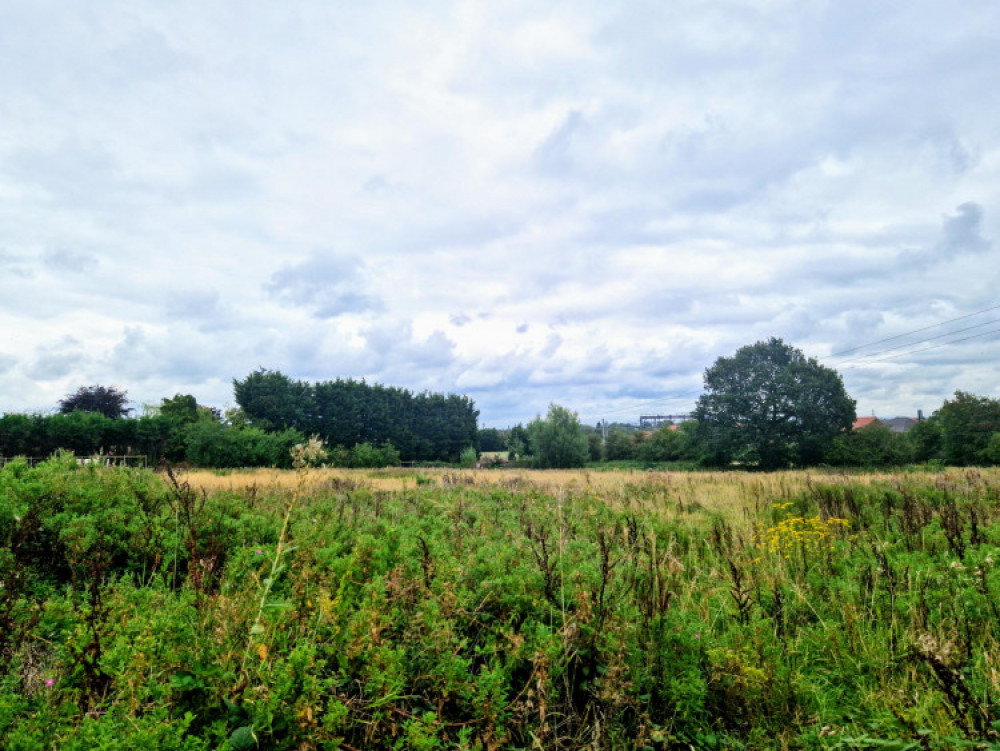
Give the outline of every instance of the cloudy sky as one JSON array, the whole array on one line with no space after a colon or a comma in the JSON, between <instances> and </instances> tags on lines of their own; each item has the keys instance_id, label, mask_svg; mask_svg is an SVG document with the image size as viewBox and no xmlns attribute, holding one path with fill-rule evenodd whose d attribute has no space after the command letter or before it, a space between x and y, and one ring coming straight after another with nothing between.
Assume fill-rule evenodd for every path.
<instances>
[{"instance_id":1,"label":"cloudy sky","mask_svg":"<svg viewBox=\"0 0 1000 751\"><path fill-rule=\"evenodd\" d=\"M392 385L469 394L493 427L529 419L555 401L578 411L583 419L635 420L640 413L688 411L707 366L745 344L776 335L840 370L861 414L893 415L935 410L956 388L1000 397L1000 5L994 1L706 0L554 2L119 1L94 3L0 0L0 411L46 410L82 384L124 387L137 405L182 391L216 407L233 404L231 381L261 366L307 380L360 377Z\"/></svg>"}]
</instances>

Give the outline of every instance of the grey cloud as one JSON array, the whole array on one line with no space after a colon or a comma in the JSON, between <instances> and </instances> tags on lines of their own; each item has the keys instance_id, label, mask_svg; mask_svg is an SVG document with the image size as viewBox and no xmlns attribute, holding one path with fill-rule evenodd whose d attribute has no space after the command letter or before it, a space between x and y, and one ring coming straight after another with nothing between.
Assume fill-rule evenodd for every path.
<instances>
[{"instance_id":1,"label":"grey cloud","mask_svg":"<svg viewBox=\"0 0 1000 751\"><path fill-rule=\"evenodd\" d=\"M935 123L928 126L923 136L940 158L950 169L953 174L960 175L975 167L979 162L980 156L974 149L960 139L953 129L944 123Z\"/></svg>"},{"instance_id":2,"label":"grey cloud","mask_svg":"<svg viewBox=\"0 0 1000 751\"><path fill-rule=\"evenodd\" d=\"M929 268L954 260L966 254L974 254L988 251L993 245L981 235L981 226L983 218L983 209L979 204L969 201L956 207L957 214L942 217L941 241L935 244L927 244L919 248L905 251L899 254L896 274L913 274L919 272L926 273ZM870 264L876 261L865 261Z\"/></svg>"},{"instance_id":3,"label":"grey cloud","mask_svg":"<svg viewBox=\"0 0 1000 751\"><path fill-rule=\"evenodd\" d=\"M4 374L8 372L16 365L18 361L16 357L2 353L0 353L0 374Z\"/></svg>"},{"instance_id":4,"label":"grey cloud","mask_svg":"<svg viewBox=\"0 0 1000 751\"><path fill-rule=\"evenodd\" d=\"M190 59L173 48L162 33L147 27L138 30L130 35L109 53L109 59L116 73L114 80L132 85L139 81L151 81L158 80L187 68L190 64Z\"/></svg>"},{"instance_id":5,"label":"grey cloud","mask_svg":"<svg viewBox=\"0 0 1000 751\"><path fill-rule=\"evenodd\" d=\"M57 201L90 207L104 203L110 196L123 190L117 161L107 149L97 143L84 143L76 139L65 140L55 148L43 150L25 150L14 154L8 158L6 167L9 174L23 184L39 186Z\"/></svg>"},{"instance_id":6,"label":"grey cloud","mask_svg":"<svg viewBox=\"0 0 1000 751\"><path fill-rule=\"evenodd\" d=\"M127 326L119 340L108 355L108 361L114 373L138 380L170 379L174 381L197 382L219 376L220 360L212 342L203 340L177 329L151 335L143 326ZM177 341L184 341L183 346L178 346Z\"/></svg>"},{"instance_id":7,"label":"grey cloud","mask_svg":"<svg viewBox=\"0 0 1000 751\"><path fill-rule=\"evenodd\" d=\"M458 327L464 326L471 322L472 319L467 315L463 313L464 314L454 314L449 317L449 321L454 325Z\"/></svg>"},{"instance_id":8,"label":"grey cloud","mask_svg":"<svg viewBox=\"0 0 1000 751\"><path fill-rule=\"evenodd\" d=\"M74 273L82 273L91 271L96 268L99 262L97 256L91 253L73 251L65 249L55 249L43 253L41 259L45 266L55 271Z\"/></svg>"},{"instance_id":9,"label":"grey cloud","mask_svg":"<svg viewBox=\"0 0 1000 751\"><path fill-rule=\"evenodd\" d=\"M606 374L614 368L615 359L606 346L602 345L588 350L582 365L582 372L594 375L601 375Z\"/></svg>"},{"instance_id":10,"label":"grey cloud","mask_svg":"<svg viewBox=\"0 0 1000 751\"><path fill-rule=\"evenodd\" d=\"M32 378L41 381L48 381L60 379L73 373L86 358L82 350L82 343L74 337L67 335L59 342L47 345L41 345L36 348L37 357L27 370L27 374Z\"/></svg>"},{"instance_id":11,"label":"grey cloud","mask_svg":"<svg viewBox=\"0 0 1000 751\"><path fill-rule=\"evenodd\" d=\"M388 323L367 327L362 333L366 341L366 348L377 357L378 367L381 372L402 375L416 371L438 370L442 372L451 366L455 357L455 345L443 332L436 330L425 340L419 341L414 338L411 326L407 323L399 324Z\"/></svg>"},{"instance_id":12,"label":"grey cloud","mask_svg":"<svg viewBox=\"0 0 1000 751\"><path fill-rule=\"evenodd\" d=\"M378 234L378 246L393 254L408 253L426 254L433 251L482 247L515 234L522 228L517 218L505 216L502 207L489 207L486 211L478 212L473 217L457 214L441 218L421 217L412 223L397 227L380 227Z\"/></svg>"},{"instance_id":13,"label":"grey cloud","mask_svg":"<svg viewBox=\"0 0 1000 751\"><path fill-rule=\"evenodd\" d=\"M172 200L188 205L193 204L232 203L249 200L257 194L259 189L256 178L248 171L231 166L220 161L204 165L189 176L187 180L169 189L166 193Z\"/></svg>"},{"instance_id":14,"label":"grey cloud","mask_svg":"<svg viewBox=\"0 0 1000 751\"><path fill-rule=\"evenodd\" d=\"M551 358L558 350L563 342L563 338L557 333L554 332L549 334L543 347L539 352L539 355L544 358Z\"/></svg>"},{"instance_id":15,"label":"grey cloud","mask_svg":"<svg viewBox=\"0 0 1000 751\"><path fill-rule=\"evenodd\" d=\"M546 140L538 147L535 156L537 163L543 171L558 175L562 175L568 172L573 165L572 150L574 134L578 133L585 125L585 119L579 111L574 110L569 112L562 124L548 136Z\"/></svg>"},{"instance_id":16,"label":"grey cloud","mask_svg":"<svg viewBox=\"0 0 1000 751\"><path fill-rule=\"evenodd\" d=\"M945 217L943 221L943 229L944 239L940 249L946 254L952 254L966 252L981 252L990 248L990 243L985 240L980 233L980 228L983 216L983 211L981 206L974 202L966 202L957 207L957 215Z\"/></svg>"},{"instance_id":17,"label":"grey cloud","mask_svg":"<svg viewBox=\"0 0 1000 751\"><path fill-rule=\"evenodd\" d=\"M169 293L165 310L170 318L186 318L195 319L212 318L219 315L219 293L213 290L187 290Z\"/></svg>"},{"instance_id":18,"label":"grey cloud","mask_svg":"<svg viewBox=\"0 0 1000 751\"><path fill-rule=\"evenodd\" d=\"M362 188L365 192L372 193L382 193L390 186L385 176L381 175L375 175L370 178L363 184Z\"/></svg>"},{"instance_id":19,"label":"grey cloud","mask_svg":"<svg viewBox=\"0 0 1000 751\"><path fill-rule=\"evenodd\" d=\"M849 311L841 316L843 329L830 336L829 352L827 356L851 350L863 343L879 338L876 332L880 331L885 319L885 313L880 307L870 309L857 309Z\"/></svg>"},{"instance_id":20,"label":"grey cloud","mask_svg":"<svg viewBox=\"0 0 1000 751\"><path fill-rule=\"evenodd\" d=\"M198 332L205 334L217 334L224 331L230 331L243 327L249 329L255 324L244 317L239 316L229 306L221 304L219 291L191 289L169 293L166 298L165 311L171 323L183 321L196 326Z\"/></svg>"},{"instance_id":21,"label":"grey cloud","mask_svg":"<svg viewBox=\"0 0 1000 751\"><path fill-rule=\"evenodd\" d=\"M3 273L23 278L30 278L33 274L31 268L26 264L26 260L21 256L9 253L0 247L0 269Z\"/></svg>"},{"instance_id":22,"label":"grey cloud","mask_svg":"<svg viewBox=\"0 0 1000 751\"><path fill-rule=\"evenodd\" d=\"M363 289L365 282L361 271L363 264L360 260L350 257L321 255L317 254L303 262L285 267L274 274L265 286L265 290L282 304L307 308L318 318L332 318L347 313L359 313L381 310L384 306L381 300Z\"/></svg>"}]
</instances>

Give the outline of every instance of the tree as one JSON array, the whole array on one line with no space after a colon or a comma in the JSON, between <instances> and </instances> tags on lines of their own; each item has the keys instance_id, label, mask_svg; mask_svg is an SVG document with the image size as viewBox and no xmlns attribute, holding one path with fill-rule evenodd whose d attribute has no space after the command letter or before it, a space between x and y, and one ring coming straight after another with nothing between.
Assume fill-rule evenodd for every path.
<instances>
[{"instance_id":1,"label":"tree","mask_svg":"<svg viewBox=\"0 0 1000 751\"><path fill-rule=\"evenodd\" d=\"M478 430L477 438L478 442L478 449L483 452L501 452L505 450L505 441L504 436L501 431L495 428L482 428Z\"/></svg>"},{"instance_id":2,"label":"tree","mask_svg":"<svg viewBox=\"0 0 1000 751\"><path fill-rule=\"evenodd\" d=\"M941 427L941 454L945 463L951 465L971 465L983 463L992 463L988 448L994 433L1000 432L1000 400L978 396L962 391L956 391L953 400L946 400L940 409L935 413L934 419Z\"/></svg>"},{"instance_id":3,"label":"tree","mask_svg":"<svg viewBox=\"0 0 1000 751\"><path fill-rule=\"evenodd\" d=\"M159 414L164 417L175 419L183 423L187 423L196 422L199 418L199 409L195 397L192 395L175 394L173 398L163 398L159 410Z\"/></svg>"},{"instance_id":4,"label":"tree","mask_svg":"<svg viewBox=\"0 0 1000 751\"><path fill-rule=\"evenodd\" d=\"M622 430L610 430L607 435L604 447L604 456L609 461L628 460L634 458L635 444L632 438L633 433L629 433Z\"/></svg>"},{"instance_id":5,"label":"tree","mask_svg":"<svg viewBox=\"0 0 1000 751\"><path fill-rule=\"evenodd\" d=\"M520 423L507 430L506 446L509 460L515 461L524 457L528 452L528 432Z\"/></svg>"},{"instance_id":6,"label":"tree","mask_svg":"<svg viewBox=\"0 0 1000 751\"><path fill-rule=\"evenodd\" d=\"M99 413L109 418L114 419L125 417L132 410L125 406L128 400L127 392L113 387L107 387L99 385L80 387L76 392L59 401L59 406L61 414L68 414L75 411Z\"/></svg>"},{"instance_id":7,"label":"tree","mask_svg":"<svg viewBox=\"0 0 1000 751\"><path fill-rule=\"evenodd\" d=\"M679 427L671 424L665 424L647 436L636 446L635 453L637 459L648 464L658 462L676 461L682 458L687 447L687 436L680 431Z\"/></svg>"},{"instance_id":8,"label":"tree","mask_svg":"<svg viewBox=\"0 0 1000 751\"><path fill-rule=\"evenodd\" d=\"M415 395L405 389L349 379L312 383L292 379L277 371L256 370L242 380L233 380L235 398L247 425L269 430L285 427L320 436L327 445L350 447L364 442L376 446L390 442L404 460L434 460L457 461L463 449L476 444L478 411L469 397L453 394L423 393Z\"/></svg>"},{"instance_id":9,"label":"tree","mask_svg":"<svg viewBox=\"0 0 1000 751\"><path fill-rule=\"evenodd\" d=\"M721 357L704 374L705 393L698 400L695 415L708 452L723 464L735 460L765 469L774 469L793 463L802 465L817 462L836 436L850 428L855 418L855 402L847 394L840 375L777 338L740 348L732 357Z\"/></svg>"},{"instance_id":10,"label":"tree","mask_svg":"<svg viewBox=\"0 0 1000 751\"><path fill-rule=\"evenodd\" d=\"M829 464L838 465L871 467L880 466L897 466L905 464L912 460L913 454L912 444L903 433L894 433L888 426L876 421L864 427L838 435L824 458Z\"/></svg>"},{"instance_id":11,"label":"tree","mask_svg":"<svg viewBox=\"0 0 1000 751\"><path fill-rule=\"evenodd\" d=\"M246 416L251 425L265 429L311 428L312 390L307 384L292 379L278 371L260 369L251 373L243 381L233 379L235 400Z\"/></svg>"},{"instance_id":12,"label":"tree","mask_svg":"<svg viewBox=\"0 0 1000 751\"><path fill-rule=\"evenodd\" d=\"M940 420L933 416L929 418L918 421L905 436L910 444L914 462L938 461L941 457L941 444L942 436Z\"/></svg>"},{"instance_id":13,"label":"tree","mask_svg":"<svg viewBox=\"0 0 1000 751\"><path fill-rule=\"evenodd\" d=\"M601 461L603 452L602 438L600 433L595 432L587 432L586 436L588 443L589 461L597 462Z\"/></svg>"},{"instance_id":14,"label":"tree","mask_svg":"<svg viewBox=\"0 0 1000 751\"><path fill-rule=\"evenodd\" d=\"M589 456L589 443L582 429L577 413L551 403L546 418L538 417L527 426L527 430L531 452L540 468L571 468L584 466Z\"/></svg>"}]
</instances>

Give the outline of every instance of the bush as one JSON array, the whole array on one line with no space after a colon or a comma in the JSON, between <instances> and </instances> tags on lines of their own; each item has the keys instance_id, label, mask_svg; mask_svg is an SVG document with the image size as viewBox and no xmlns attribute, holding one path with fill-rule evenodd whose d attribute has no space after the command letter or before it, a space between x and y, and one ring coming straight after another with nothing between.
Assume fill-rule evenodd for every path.
<instances>
[{"instance_id":1,"label":"bush","mask_svg":"<svg viewBox=\"0 0 1000 751\"><path fill-rule=\"evenodd\" d=\"M272 433L254 427L240 428L229 427L213 421L204 421L191 424L185 429L186 447L185 457L187 461L196 466L219 468L253 467L268 466L286 468L291 467L290 450L294 445L304 442L305 438L300 432L291 429Z\"/></svg>"},{"instance_id":2,"label":"bush","mask_svg":"<svg viewBox=\"0 0 1000 751\"><path fill-rule=\"evenodd\" d=\"M329 453L330 463L334 466L353 468L379 468L400 465L400 454L390 442L378 447L366 442L354 445L350 450L342 446L334 447Z\"/></svg>"},{"instance_id":3,"label":"bush","mask_svg":"<svg viewBox=\"0 0 1000 751\"><path fill-rule=\"evenodd\" d=\"M901 466L913 460L913 451L912 444L903 433L895 433L887 426L879 423L873 423L857 430L853 430L837 437L824 457L826 462L832 465L868 467L887 466Z\"/></svg>"},{"instance_id":4,"label":"bush","mask_svg":"<svg viewBox=\"0 0 1000 751\"><path fill-rule=\"evenodd\" d=\"M472 468L477 465L479 458L478 453L474 447L468 447L462 451L459 458L459 464L463 467L468 468Z\"/></svg>"}]
</instances>

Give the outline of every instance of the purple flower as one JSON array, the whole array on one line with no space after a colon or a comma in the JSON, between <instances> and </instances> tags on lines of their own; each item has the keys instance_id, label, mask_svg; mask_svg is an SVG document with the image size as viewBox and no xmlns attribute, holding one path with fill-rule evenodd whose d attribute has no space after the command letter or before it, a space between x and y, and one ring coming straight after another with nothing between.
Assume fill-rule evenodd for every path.
<instances>
[{"instance_id":1,"label":"purple flower","mask_svg":"<svg viewBox=\"0 0 1000 751\"><path fill-rule=\"evenodd\" d=\"M701 634L697 633L693 635L695 639L700 639L700 635Z\"/></svg>"},{"instance_id":2,"label":"purple flower","mask_svg":"<svg viewBox=\"0 0 1000 751\"><path fill-rule=\"evenodd\" d=\"M260 549L258 549L254 551L256 555L262 555L263 551Z\"/></svg>"},{"instance_id":3,"label":"purple flower","mask_svg":"<svg viewBox=\"0 0 1000 751\"><path fill-rule=\"evenodd\" d=\"M45 681L45 685L47 686L51 686L55 683L54 679L50 678Z\"/></svg>"}]
</instances>

